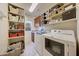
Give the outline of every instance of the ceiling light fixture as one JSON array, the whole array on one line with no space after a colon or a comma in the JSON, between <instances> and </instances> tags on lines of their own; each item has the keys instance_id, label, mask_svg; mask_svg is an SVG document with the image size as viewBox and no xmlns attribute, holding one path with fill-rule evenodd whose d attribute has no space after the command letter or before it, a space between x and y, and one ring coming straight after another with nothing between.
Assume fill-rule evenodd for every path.
<instances>
[{"instance_id":1,"label":"ceiling light fixture","mask_svg":"<svg viewBox=\"0 0 79 59\"><path fill-rule=\"evenodd\" d=\"M39 3L32 3L31 7L29 8L29 12L33 12L36 7L38 4Z\"/></svg>"}]
</instances>

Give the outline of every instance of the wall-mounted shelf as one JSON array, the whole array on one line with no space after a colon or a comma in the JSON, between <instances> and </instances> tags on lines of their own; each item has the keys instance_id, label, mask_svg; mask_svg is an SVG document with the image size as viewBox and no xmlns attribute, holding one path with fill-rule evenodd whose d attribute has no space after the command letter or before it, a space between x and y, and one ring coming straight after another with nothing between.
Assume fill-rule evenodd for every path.
<instances>
[{"instance_id":1,"label":"wall-mounted shelf","mask_svg":"<svg viewBox=\"0 0 79 59\"><path fill-rule=\"evenodd\" d=\"M23 15L16 14L12 12L7 12L10 14L17 16L22 16L23 18Z\"/></svg>"},{"instance_id":2,"label":"wall-mounted shelf","mask_svg":"<svg viewBox=\"0 0 79 59\"><path fill-rule=\"evenodd\" d=\"M52 7L47 11L40 15L41 19L42 20L37 22L41 24L41 25L46 24L48 24L51 20L55 20L59 21L60 23L59 19L60 21L62 19L63 20L64 19L63 16L64 18L63 13L64 15L67 11L68 12L73 11L71 10L76 8L76 4L74 3L57 3L56 5ZM70 19L75 18L73 15ZM34 21L36 21L35 19ZM71 13L72 13L73 12L71 12ZM36 23L35 22L35 24L36 24ZM58 19L58 20L57 20L57 19Z\"/></svg>"},{"instance_id":3,"label":"wall-mounted shelf","mask_svg":"<svg viewBox=\"0 0 79 59\"><path fill-rule=\"evenodd\" d=\"M49 24L46 24L45 26L49 25L53 25L63 23L75 21L77 21L76 18L71 19L62 21Z\"/></svg>"},{"instance_id":4,"label":"wall-mounted shelf","mask_svg":"<svg viewBox=\"0 0 79 59\"><path fill-rule=\"evenodd\" d=\"M67 7L69 7L67 6L74 4L72 3L66 3L62 6Z\"/></svg>"},{"instance_id":5,"label":"wall-mounted shelf","mask_svg":"<svg viewBox=\"0 0 79 59\"><path fill-rule=\"evenodd\" d=\"M57 18L57 17L61 17L62 13L63 12L56 14L49 17L49 19L52 19L50 20Z\"/></svg>"},{"instance_id":6,"label":"wall-mounted shelf","mask_svg":"<svg viewBox=\"0 0 79 59\"><path fill-rule=\"evenodd\" d=\"M62 14L68 11L74 9L72 8L76 8L76 6L73 7L69 9L59 13L54 15L52 15L47 19L56 19L57 17L61 17Z\"/></svg>"}]
</instances>

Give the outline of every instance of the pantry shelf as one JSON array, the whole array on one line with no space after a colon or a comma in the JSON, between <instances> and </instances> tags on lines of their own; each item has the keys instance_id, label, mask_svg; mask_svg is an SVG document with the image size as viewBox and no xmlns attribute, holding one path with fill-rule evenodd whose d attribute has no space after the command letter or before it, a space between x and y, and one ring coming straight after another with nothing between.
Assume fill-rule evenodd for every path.
<instances>
[{"instance_id":1,"label":"pantry shelf","mask_svg":"<svg viewBox=\"0 0 79 59\"><path fill-rule=\"evenodd\" d=\"M9 37L9 39L13 39L20 38L24 38L24 36L18 36L16 37Z\"/></svg>"},{"instance_id":2,"label":"pantry shelf","mask_svg":"<svg viewBox=\"0 0 79 59\"><path fill-rule=\"evenodd\" d=\"M24 29L9 29L9 31L24 31Z\"/></svg>"},{"instance_id":3,"label":"pantry shelf","mask_svg":"<svg viewBox=\"0 0 79 59\"><path fill-rule=\"evenodd\" d=\"M25 22L13 21L9 20L9 22L18 23L23 23Z\"/></svg>"},{"instance_id":4,"label":"pantry shelf","mask_svg":"<svg viewBox=\"0 0 79 59\"><path fill-rule=\"evenodd\" d=\"M25 32L24 19L24 9L21 8L12 4L8 4L8 21L9 25L8 34L8 46L9 48L12 44L12 48L17 49L18 46L21 46L20 49L21 52L18 54L20 55L22 51L22 49L26 48L24 46L24 41L25 37L24 39L25 36L24 32ZM15 49L14 51L10 51L13 53L15 53ZM18 45L18 43L19 43L19 44Z\"/></svg>"},{"instance_id":5,"label":"pantry shelf","mask_svg":"<svg viewBox=\"0 0 79 59\"><path fill-rule=\"evenodd\" d=\"M23 8L17 6L10 3L8 5L15 7L13 8L18 8L24 10Z\"/></svg>"},{"instance_id":6,"label":"pantry shelf","mask_svg":"<svg viewBox=\"0 0 79 59\"><path fill-rule=\"evenodd\" d=\"M22 40L17 39L19 40L9 39L9 41L14 40L11 42L9 42L9 45L11 45L24 41L21 39Z\"/></svg>"},{"instance_id":7,"label":"pantry shelf","mask_svg":"<svg viewBox=\"0 0 79 59\"><path fill-rule=\"evenodd\" d=\"M14 49L10 51L8 51L8 53L6 54L8 54L15 51L16 50L20 49L21 48L17 48L15 49Z\"/></svg>"},{"instance_id":8,"label":"pantry shelf","mask_svg":"<svg viewBox=\"0 0 79 59\"><path fill-rule=\"evenodd\" d=\"M11 12L7 12L10 14L17 16L22 16L22 17L24 16Z\"/></svg>"}]
</instances>

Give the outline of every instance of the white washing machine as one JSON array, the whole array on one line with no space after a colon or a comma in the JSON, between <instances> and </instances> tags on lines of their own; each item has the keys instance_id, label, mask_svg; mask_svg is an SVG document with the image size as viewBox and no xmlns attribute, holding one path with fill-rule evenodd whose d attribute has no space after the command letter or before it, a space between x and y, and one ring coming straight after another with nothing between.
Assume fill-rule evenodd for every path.
<instances>
[{"instance_id":1,"label":"white washing machine","mask_svg":"<svg viewBox=\"0 0 79 59\"><path fill-rule=\"evenodd\" d=\"M70 30L52 30L52 32L47 34L42 35L44 36L44 39L43 44L44 42L43 47L44 45L43 51L43 55L46 56L76 56L76 41L74 33L74 31Z\"/></svg>"}]
</instances>

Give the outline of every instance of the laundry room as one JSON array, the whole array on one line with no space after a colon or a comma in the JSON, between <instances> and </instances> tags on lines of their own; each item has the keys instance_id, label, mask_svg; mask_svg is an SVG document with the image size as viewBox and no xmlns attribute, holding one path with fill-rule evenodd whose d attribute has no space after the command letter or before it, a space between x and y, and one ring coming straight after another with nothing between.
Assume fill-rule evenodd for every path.
<instances>
[{"instance_id":1,"label":"laundry room","mask_svg":"<svg viewBox=\"0 0 79 59\"><path fill-rule=\"evenodd\" d=\"M0 56L79 56L79 3L55 3L51 2L53 3L0 3Z\"/></svg>"}]
</instances>

